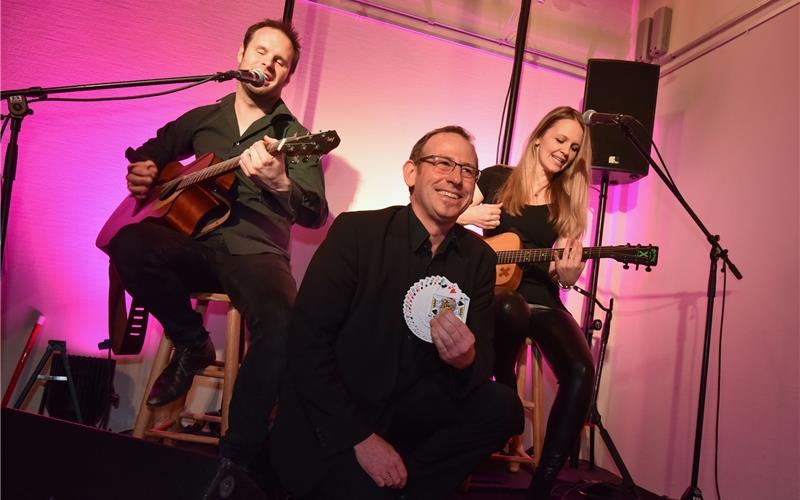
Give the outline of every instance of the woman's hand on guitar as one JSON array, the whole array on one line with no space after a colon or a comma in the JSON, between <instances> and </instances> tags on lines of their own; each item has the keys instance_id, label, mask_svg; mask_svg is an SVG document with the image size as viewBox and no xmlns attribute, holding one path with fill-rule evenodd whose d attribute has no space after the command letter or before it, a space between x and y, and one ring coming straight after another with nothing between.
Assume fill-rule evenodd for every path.
<instances>
[{"instance_id":1,"label":"woman's hand on guitar","mask_svg":"<svg viewBox=\"0 0 800 500\"><path fill-rule=\"evenodd\" d=\"M471 224L477 226L482 229L495 229L500 223L500 217L502 204L487 204L486 203L471 206L459 217L458 222L463 225Z\"/></svg>"},{"instance_id":2,"label":"woman's hand on guitar","mask_svg":"<svg viewBox=\"0 0 800 500\"><path fill-rule=\"evenodd\" d=\"M554 256L554 270L556 278L561 285L570 286L575 284L583 271L586 263L582 260L583 248L581 242L576 239L559 239L559 243L564 244L564 250L561 256L556 253Z\"/></svg>"},{"instance_id":3,"label":"woman's hand on guitar","mask_svg":"<svg viewBox=\"0 0 800 500\"><path fill-rule=\"evenodd\" d=\"M158 170L156 164L152 161L148 160L132 163L128 165L128 173L126 177L127 187L134 198L141 199L145 198L154 181L158 174Z\"/></svg>"},{"instance_id":4,"label":"woman's hand on guitar","mask_svg":"<svg viewBox=\"0 0 800 500\"><path fill-rule=\"evenodd\" d=\"M291 182L287 174L283 154L275 151L270 153L269 147L278 142L276 139L265 136L263 140L257 141L240 155L240 165L244 173L263 188L272 191L289 191L291 187Z\"/></svg>"}]
</instances>

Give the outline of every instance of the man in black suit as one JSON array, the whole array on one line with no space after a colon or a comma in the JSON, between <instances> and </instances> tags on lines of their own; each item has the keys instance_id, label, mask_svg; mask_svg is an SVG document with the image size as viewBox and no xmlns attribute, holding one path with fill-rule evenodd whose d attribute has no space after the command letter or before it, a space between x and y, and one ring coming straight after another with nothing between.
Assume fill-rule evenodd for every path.
<instances>
[{"instance_id":1,"label":"man in black suit","mask_svg":"<svg viewBox=\"0 0 800 500\"><path fill-rule=\"evenodd\" d=\"M402 170L411 194L411 205L340 214L312 260L298 294L290 325L288 371L271 437L272 460L285 487L295 496L327 499L448 498L474 466L522 430L523 418L520 401L514 391L489 381L493 362L491 306L495 282L496 254L477 236L455 223L459 215L469 206L479 173L476 153L469 134L462 127L450 126L431 131L417 142ZM431 281L446 282L465 293L469 313L459 319L453 309L435 308L422 321L429 324L431 344L412 334L428 330L409 316L407 300Z\"/></svg>"}]
</instances>

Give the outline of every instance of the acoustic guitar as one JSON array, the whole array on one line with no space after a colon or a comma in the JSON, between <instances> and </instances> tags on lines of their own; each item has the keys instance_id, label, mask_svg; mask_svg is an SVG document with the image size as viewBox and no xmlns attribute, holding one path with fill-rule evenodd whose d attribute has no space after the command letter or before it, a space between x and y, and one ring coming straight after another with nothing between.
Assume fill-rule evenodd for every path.
<instances>
[{"instance_id":1,"label":"acoustic guitar","mask_svg":"<svg viewBox=\"0 0 800 500\"><path fill-rule=\"evenodd\" d=\"M520 284L523 272L519 264L525 263L548 262L554 260L557 254L560 259L563 254L563 248L522 248L520 237L516 233L509 232L485 238L486 243L497 253L498 261L496 268L496 285L516 289ZM582 260L601 258L610 258L623 263L626 270L632 263L637 269L641 265L645 266L645 270L649 272L652 266L656 266L658 258L658 247L628 244L620 246L583 247Z\"/></svg>"},{"instance_id":2,"label":"acoustic guitar","mask_svg":"<svg viewBox=\"0 0 800 500\"><path fill-rule=\"evenodd\" d=\"M177 161L167 164L159 173L152 188L141 201L130 194L114 211L99 233L95 244L104 251L121 228L150 218L159 219L174 229L188 236L198 236L209 232L225 222L230 214L230 203L225 195L231 190L235 179L233 172L239 165L239 156L222 161L210 152L185 166ZM282 152L286 157L310 157L328 153L339 145L340 139L334 130L315 134L286 138L268 146L270 153Z\"/></svg>"}]
</instances>

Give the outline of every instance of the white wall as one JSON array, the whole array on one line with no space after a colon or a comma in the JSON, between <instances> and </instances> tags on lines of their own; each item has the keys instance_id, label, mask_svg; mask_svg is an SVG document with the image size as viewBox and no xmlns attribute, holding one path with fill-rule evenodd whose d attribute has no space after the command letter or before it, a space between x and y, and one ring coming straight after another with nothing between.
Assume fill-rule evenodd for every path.
<instances>
[{"instance_id":1,"label":"white wall","mask_svg":"<svg viewBox=\"0 0 800 500\"><path fill-rule=\"evenodd\" d=\"M722 347L719 453L719 477L722 496L727 499L791 499L800 497L800 413L798 249L798 168L800 164L798 114L798 32L800 7L795 7L661 79L654 137L685 197L712 233L718 234L745 278L739 282L729 275ZM626 276L614 271L601 280L601 287L619 298L603 400L606 422L636 481L654 491L678 498L690 483L704 327L709 259L707 242L654 173L634 185L620 189L607 241L619 239L654 242L662 247L658 267L649 275ZM713 468L717 361L722 299L722 274L718 278L699 486L707 498L714 498ZM728 2L675 2L674 26L695 25L701 32L679 29L672 51L725 21L720 12L736 16L749 7ZM649 4L640 13L649 16L655 6Z\"/></svg>"},{"instance_id":2,"label":"white wall","mask_svg":"<svg viewBox=\"0 0 800 500\"><path fill-rule=\"evenodd\" d=\"M427 130L450 123L461 124L475 134L481 165L492 164L511 64L508 58L458 45L317 4L298 1L294 20L304 44L299 70L284 95L288 105L311 130L337 129L343 143L324 162L331 213L407 203L408 195L400 171L413 143ZM191 107L212 101L231 90L231 83L209 85L171 96L119 103L33 103L36 114L26 119L21 140L20 164L12 204L2 302L3 388L7 383L38 310L49 318L31 358L37 360L49 339L66 339L72 353L97 355L96 345L106 334L106 257L93 246L98 229L125 194L123 150L142 143L161 125ZM210 73L231 68L245 28L260 17L281 17L282 2L254 2L238 5L234 16L221 7L186 1L158 3L132 1L112 3L90 0L78 4L54 1L32 12L24 0L3 1L3 88L20 88ZM529 66L524 70L514 151L518 151L525 135L545 111L564 103L578 107L584 84L580 79ZM143 355L119 358L115 389L122 395L121 408L112 411L112 429L132 428L135 409L141 398L160 327L152 321ZM296 228L293 234L293 269L298 282L325 231ZM25 17L29 23L10 22ZM30 362L23 381L33 368Z\"/></svg>"}]
</instances>

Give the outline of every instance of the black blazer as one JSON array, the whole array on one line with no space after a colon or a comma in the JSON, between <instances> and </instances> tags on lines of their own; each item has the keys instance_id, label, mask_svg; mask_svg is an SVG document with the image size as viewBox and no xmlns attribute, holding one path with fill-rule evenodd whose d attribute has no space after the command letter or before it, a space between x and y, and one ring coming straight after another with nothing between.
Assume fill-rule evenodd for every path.
<instances>
[{"instance_id":1,"label":"black blazer","mask_svg":"<svg viewBox=\"0 0 800 500\"><path fill-rule=\"evenodd\" d=\"M405 293L416 279L410 279L407 271L413 251L408 222L414 215L409 205L374 211L343 213L336 219L324 241L312 259L296 299L289 335L288 354L288 374L279 401L277 418L270 437L273 462L285 486L296 495L306 494L324 476L326 457L348 450L373 432L393 393L398 374L399 351L403 337L409 333L402 310ZM451 386L453 394L462 395L489 379L494 362L492 302L495 280L496 253L473 233L456 224L454 239L446 254L444 275L470 297L467 324L476 337L476 361L463 371L441 363L441 374Z\"/></svg>"}]
</instances>

